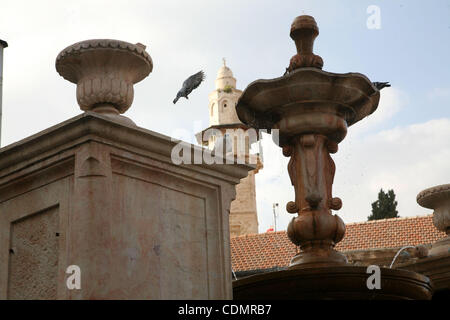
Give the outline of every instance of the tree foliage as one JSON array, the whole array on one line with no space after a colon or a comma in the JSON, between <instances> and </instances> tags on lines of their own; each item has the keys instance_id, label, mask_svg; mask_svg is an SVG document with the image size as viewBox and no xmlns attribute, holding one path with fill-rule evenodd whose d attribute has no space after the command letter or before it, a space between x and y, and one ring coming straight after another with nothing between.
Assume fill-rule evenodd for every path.
<instances>
[{"instance_id":1,"label":"tree foliage","mask_svg":"<svg viewBox=\"0 0 450 320\"><path fill-rule=\"evenodd\" d=\"M372 203L372 214L368 218L369 221L374 220L384 219L391 218L395 218L399 217L396 208L398 203L395 200L395 194L393 190L389 190L386 194L381 188L378 194L378 200Z\"/></svg>"}]
</instances>

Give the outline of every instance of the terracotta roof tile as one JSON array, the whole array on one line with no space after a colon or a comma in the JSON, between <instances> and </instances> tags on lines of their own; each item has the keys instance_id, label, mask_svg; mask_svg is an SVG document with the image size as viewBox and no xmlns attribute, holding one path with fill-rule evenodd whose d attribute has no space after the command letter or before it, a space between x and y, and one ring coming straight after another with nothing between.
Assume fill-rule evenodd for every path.
<instances>
[{"instance_id":1,"label":"terracotta roof tile","mask_svg":"<svg viewBox=\"0 0 450 320\"><path fill-rule=\"evenodd\" d=\"M350 223L346 225L346 233L344 239L336 245L336 250L343 251L382 248L393 248L405 245L430 244L435 242L440 239L444 238L446 234L437 230L432 223L432 215L400 218L387 219L356 223ZM239 271L265 269L288 266L291 258L295 255L298 250L295 245L291 243L286 234L286 231L274 232L248 235L231 238L231 250L233 271Z\"/></svg>"}]
</instances>

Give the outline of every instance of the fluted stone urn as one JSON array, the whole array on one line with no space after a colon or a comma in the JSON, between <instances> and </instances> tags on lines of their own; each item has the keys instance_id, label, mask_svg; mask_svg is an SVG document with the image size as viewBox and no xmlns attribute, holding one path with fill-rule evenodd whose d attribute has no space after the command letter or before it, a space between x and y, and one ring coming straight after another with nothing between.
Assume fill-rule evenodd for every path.
<instances>
[{"instance_id":1,"label":"fluted stone urn","mask_svg":"<svg viewBox=\"0 0 450 320\"><path fill-rule=\"evenodd\" d=\"M121 115L132 105L134 94L133 85L148 76L152 70L153 64L151 57L145 50L145 46L139 43L135 44L117 40L105 39L94 39L76 43L62 50L56 58L56 70L64 79L77 84L76 97L81 110L99 113L127 125L135 125L133 121Z\"/></svg>"},{"instance_id":2,"label":"fluted stone urn","mask_svg":"<svg viewBox=\"0 0 450 320\"><path fill-rule=\"evenodd\" d=\"M430 256L446 255L450 255L450 184L443 184L445 185L440 185L429 188L422 191L417 195L417 203L423 207L434 210L433 215L433 224L438 230L446 233L447 237L434 243L429 253Z\"/></svg>"}]
</instances>

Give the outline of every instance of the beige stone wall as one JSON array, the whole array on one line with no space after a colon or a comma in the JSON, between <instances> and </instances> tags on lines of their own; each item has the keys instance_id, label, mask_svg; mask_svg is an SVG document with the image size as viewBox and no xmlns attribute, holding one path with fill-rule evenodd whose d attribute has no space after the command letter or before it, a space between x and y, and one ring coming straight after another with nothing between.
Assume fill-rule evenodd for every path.
<instances>
[{"instance_id":1,"label":"beige stone wall","mask_svg":"<svg viewBox=\"0 0 450 320\"><path fill-rule=\"evenodd\" d=\"M249 166L223 165L218 166L196 165L173 165L170 156L174 143L169 138L147 130L123 126L96 114L86 113L16 144L0 150L0 299L228 299L232 298L231 277L231 262L229 244L229 214L231 200L235 197L235 185L248 174ZM74 264L81 268L81 289L68 290L66 268Z\"/></svg>"}]
</instances>

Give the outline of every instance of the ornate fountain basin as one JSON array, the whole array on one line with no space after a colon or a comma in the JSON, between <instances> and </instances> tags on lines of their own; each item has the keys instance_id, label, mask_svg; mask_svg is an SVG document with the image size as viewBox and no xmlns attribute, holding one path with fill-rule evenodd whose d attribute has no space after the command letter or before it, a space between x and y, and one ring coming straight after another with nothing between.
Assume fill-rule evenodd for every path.
<instances>
[{"instance_id":1,"label":"ornate fountain basin","mask_svg":"<svg viewBox=\"0 0 450 320\"><path fill-rule=\"evenodd\" d=\"M269 80L258 80L253 82L248 86L239 100L236 108L239 119L245 123L259 129L280 129L280 145L285 146L290 137L311 132L322 134L339 144L344 138L348 127L374 112L377 108L380 97L379 92L367 77L358 73L352 73L340 74L323 71L312 67L304 67L296 70L285 76Z\"/></svg>"}]
</instances>

